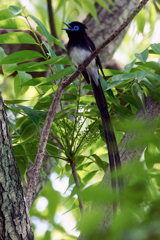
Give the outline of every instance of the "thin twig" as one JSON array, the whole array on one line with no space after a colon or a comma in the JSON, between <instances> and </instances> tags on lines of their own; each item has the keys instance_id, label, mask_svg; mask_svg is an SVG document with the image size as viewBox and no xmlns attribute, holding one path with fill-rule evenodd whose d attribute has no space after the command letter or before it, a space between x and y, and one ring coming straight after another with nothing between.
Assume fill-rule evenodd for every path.
<instances>
[{"instance_id":1,"label":"thin twig","mask_svg":"<svg viewBox=\"0 0 160 240\"><path fill-rule=\"evenodd\" d=\"M69 78L64 77L64 78L58 87L51 105L46 118L42 132L41 136L38 150L35 162L33 168L33 172L32 177L29 182L28 190L26 198L26 200L29 210L32 205L34 196L34 195L36 188L37 182L39 175L40 170L44 155L45 155L45 150L50 130L54 117L55 113L60 101L61 96L66 86L67 86L71 83L79 76L80 73L77 69L74 74ZM140 11L143 7L149 0L142 0L138 7L135 10L131 15L131 16L127 18L119 28L108 38L99 46L81 66L81 73L89 64L99 53L106 46L117 37L120 33L131 21Z\"/></svg>"},{"instance_id":2,"label":"thin twig","mask_svg":"<svg viewBox=\"0 0 160 240\"><path fill-rule=\"evenodd\" d=\"M51 0L47 0L47 3L48 13L50 26L51 34L52 35L56 38L58 38L57 35L55 27L54 18L52 4Z\"/></svg>"},{"instance_id":3,"label":"thin twig","mask_svg":"<svg viewBox=\"0 0 160 240\"><path fill-rule=\"evenodd\" d=\"M79 181L77 173L76 168L75 160L70 159L72 160L68 161L70 162L70 167L71 165L73 177L77 188L77 193L78 191L77 196L78 194L79 207L82 214L84 211L84 207L83 200L79 193L80 187Z\"/></svg>"}]
</instances>

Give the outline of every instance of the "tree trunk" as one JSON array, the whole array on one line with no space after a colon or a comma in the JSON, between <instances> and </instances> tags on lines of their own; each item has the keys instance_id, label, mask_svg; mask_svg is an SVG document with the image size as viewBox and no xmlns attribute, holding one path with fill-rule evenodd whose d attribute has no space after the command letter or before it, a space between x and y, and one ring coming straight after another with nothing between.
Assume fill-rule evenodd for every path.
<instances>
[{"instance_id":1,"label":"tree trunk","mask_svg":"<svg viewBox=\"0 0 160 240\"><path fill-rule=\"evenodd\" d=\"M0 93L0 240L32 240L34 239L34 237L29 215L28 209L27 209L23 193L23 189L21 184L21 180L19 171L18 166L15 160L12 147L11 138L9 134L8 122L5 109L4 102Z\"/></svg>"}]
</instances>

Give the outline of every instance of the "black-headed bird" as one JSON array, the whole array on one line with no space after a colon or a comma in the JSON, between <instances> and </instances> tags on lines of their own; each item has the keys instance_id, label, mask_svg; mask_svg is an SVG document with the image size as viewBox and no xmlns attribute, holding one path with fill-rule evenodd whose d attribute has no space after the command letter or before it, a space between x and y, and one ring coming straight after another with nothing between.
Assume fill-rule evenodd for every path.
<instances>
[{"instance_id":1,"label":"black-headed bird","mask_svg":"<svg viewBox=\"0 0 160 240\"><path fill-rule=\"evenodd\" d=\"M106 141L108 150L109 160L109 164L112 173L115 169L119 169L121 165L117 144L114 132L109 115L108 108L105 96L100 82L98 69L99 67L101 71L104 78L104 75L99 57L94 58L91 62L82 73L82 74L89 85L91 83L96 102L99 109L103 126ZM74 21L69 24L64 22L64 23L68 28L62 30L66 30L67 34L68 34L69 40L67 47L67 53L72 62L78 67L87 59L96 48L93 42L89 37L86 32L87 27L83 24L77 21ZM121 189L123 184L121 177L118 181L119 188ZM112 187L115 188L116 184L115 180L112 180Z\"/></svg>"}]
</instances>

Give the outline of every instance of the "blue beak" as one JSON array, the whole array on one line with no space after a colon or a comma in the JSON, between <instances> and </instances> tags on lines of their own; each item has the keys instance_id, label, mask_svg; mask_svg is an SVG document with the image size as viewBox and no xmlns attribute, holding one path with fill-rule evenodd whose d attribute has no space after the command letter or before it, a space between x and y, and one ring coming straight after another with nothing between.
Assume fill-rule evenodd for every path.
<instances>
[{"instance_id":1,"label":"blue beak","mask_svg":"<svg viewBox=\"0 0 160 240\"><path fill-rule=\"evenodd\" d=\"M70 31L74 31L72 27L67 23L63 22L68 28L69 29L61 29L63 30Z\"/></svg>"}]
</instances>

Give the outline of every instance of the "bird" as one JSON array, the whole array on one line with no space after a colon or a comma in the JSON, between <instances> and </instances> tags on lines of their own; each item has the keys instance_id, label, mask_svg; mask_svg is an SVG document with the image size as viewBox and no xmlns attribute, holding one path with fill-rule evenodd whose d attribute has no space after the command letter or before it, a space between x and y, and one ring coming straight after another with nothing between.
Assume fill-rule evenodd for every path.
<instances>
[{"instance_id":1,"label":"bird","mask_svg":"<svg viewBox=\"0 0 160 240\"><path fill-rule=\"evenodd\" d=\"M88 84L91 84L95 98L97 106L100 112L103 127L107 146L108 150L109 160L110 169L112 173L121 168L121 163L117 143L113 128L108 110L108 106L102 87L100 82L99 73L98 69L100 69L104 78L105 78L99 56L97 55L86 68L82 73L83 76ZM67 50L67 54L70 60L75 64L78 69L82 63L89 57L96 48L95 45L89 36L87 35L86 30L87 29L86 25L78 21L74 21L70 23L63 22L68 28L61 29L67 32L69 40L66 48ZM122 178L118 178L118 185L120 190L122 190L123 184ZM116 188L116 179L111 179L112 188Z\"/></svg>"}]
</instances>

